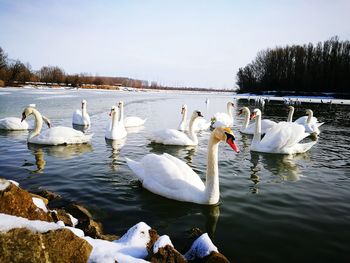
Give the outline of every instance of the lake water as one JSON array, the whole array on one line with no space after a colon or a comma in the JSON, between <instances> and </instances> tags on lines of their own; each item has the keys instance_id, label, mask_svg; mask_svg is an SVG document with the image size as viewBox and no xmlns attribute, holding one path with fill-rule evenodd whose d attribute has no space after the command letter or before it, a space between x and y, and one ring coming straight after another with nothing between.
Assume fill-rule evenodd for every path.
<instances>
[{"instance_id":1,"label":"lake water","mask_svg":"<svg viewBox=\"0 0 350 263\"><path fill-rule=\"evenodd\" d=\"M168 128L177 128L180 121L181 104L186 103L190 112L195 109L201 110L207 121L216 112L226 110L226 103L234 98L232 94L187 94L78 90L0 89L0 118L11 116L20 117L23 108L30 103L35 103L40 112L49 117L54 125L71 126L71 117L74 110L80 107L80 101L85 98L93 126L86 132L95 134L90 145L49 147L26 145L27 132L0 132L0 176L18 181L22 187L31 190L42 188L58 193L64 198L84 205L92 212L94 219L103 223L106 233L122 234L135 223L143 221L162 234L169 235L176 248L181 249L190 228L197 227L209 233L218 249L233 262L350 262L349 246L350 242L350 119L348 106L315 104L310 106L320 121L326 122L321 128L321 134L317 144L308 153L292 156L251 153L249 149L251 137L242 135L237 131L244 117L236 117L234 131L241 152L237 154L223 142L219 148L219 165L221 200L218 206L205 206L179 202L160 197L141 188L136 178L126 164L125 157L138 160L147 153L169 153L185 161L204 179L206 170L206 152L209 132L199 132L199 145L195 147L173 147L150 144L149 136L153 131ZM125 115L147 118L144 129L129 131L127 138L122 142L112 144L105 141L104 132L109 119L108 114L111 106L120 100L125 101ZM282 105L265 105L264 117L278 121L285 120L287 115ZM235 101L234 115L240 106L245 106L245 101ZM296 109L295 118L304 115L304 110ZM205 105L206 97L211 101Z\"/></svg>"}]
</instances>

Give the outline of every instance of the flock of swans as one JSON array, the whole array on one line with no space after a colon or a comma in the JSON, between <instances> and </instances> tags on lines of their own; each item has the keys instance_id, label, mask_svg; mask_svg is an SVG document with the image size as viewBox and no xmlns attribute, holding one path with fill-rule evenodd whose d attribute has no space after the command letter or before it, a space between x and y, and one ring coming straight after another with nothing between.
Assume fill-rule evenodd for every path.
<instances>
[{"instance_id":1,"label":"flock of swans","mask_svg":"<svg viewBox=\"0 0 350 263\"><path fill-rule=\"evenodd\" d=\"M235 137L231 129L234 121L232 111L234 106L233 102L228 102L226 112L220 112L215 114L211 121L206 121L200 111L194 110L188 124L187 119L187 105L182 105L181 111L182 119L177 129L167 129L154 132L150 140L156 143L167 145L194 146L198 144L197 131L212 128L208 143L206 179L204 183L198 174L193 171L185 162L169 154L165 153L158 155L151 153L144 156L140 161L135 161L125 157L127 164L141 182L143 187L156 194L175 200L210 205L218 203L220 195L219 187L218 148L220 141L225 141L237 154L239 150L235 142ZM290 105L287 122L276 122L262 118L262 112L255 108L251 114L248 107L243 107L239 110L239 114L244 114L244 122L239 131L243 134L253 135L250 151L279 154L290 154L303 153L309 150L317 141L300 142L305 138L313 134L319 135L321 123L314 117L312 110L306 110L306 115L292 122L294 107ZM72 128L63 126L51 127L50 121L37 110L35 104L30 104L23 111L21 119L12 117L5 118L0 120L0 129L15 130L21 130L32 129L28 136L27 142L32 144L59 145L89 143L93 135L88 135ZM121 140L127 136L127 127L143 126L146 120L134 116L124 118L124 104L121 100L116 106L111 107L110 113L111 119L105 130L105 139L110 140ZM81 108L73 113L72 120L72 125L91 126L91 121L86 107L88 103L84 99L81 104ZM25 120L30 115L34 116L34 126L29 125ZM43 121L50 127L42 131ZM249 123L251 119L255 119L254 123Z\"/></svg>"}]
</instances>

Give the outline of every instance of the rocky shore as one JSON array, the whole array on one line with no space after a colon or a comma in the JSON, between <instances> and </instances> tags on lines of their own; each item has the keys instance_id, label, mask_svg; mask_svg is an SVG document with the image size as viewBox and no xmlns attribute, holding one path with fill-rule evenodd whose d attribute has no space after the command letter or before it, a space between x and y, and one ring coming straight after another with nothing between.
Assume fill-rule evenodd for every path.
<instances>
[{"instance_id":1,"label":"rocky shore","mask_svg":"<svg viewBox=\"0 0 350 263\"><path fill-rule=\"evenodd\" d=\"M69 203L61 207L56 206L61 198L56 194L45 191L31 193L19 187L16 182L0 178L0 262L229 262L225 256L219 253L207 234L197 229L188 237L183 237L190 245L183 255L174 248L169 237L165 235L159 236L156 230L152 229L145 223L141 222L132 227L122 237L104 233L102 226L99 222L94 221L89 211L85 208L77 204Z\"/></svg>"}]
</instances>

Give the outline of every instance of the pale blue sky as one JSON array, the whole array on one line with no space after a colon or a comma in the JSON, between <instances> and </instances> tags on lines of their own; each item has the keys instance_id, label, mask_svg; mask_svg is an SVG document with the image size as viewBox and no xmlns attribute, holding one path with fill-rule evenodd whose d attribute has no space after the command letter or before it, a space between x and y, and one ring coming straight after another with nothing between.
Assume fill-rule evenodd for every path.
<instances>
[{"instance_id":1,"label":"pale blue sky","mask_svg":"<svg viewBox=\"0 0 350 263\"><path fill-rule=\"evenodd\" d=\"M10 58L19 59L23 62L29 62L35 70L45 65L59 66L69 73L85 72L102 76L122 76L155 81L163 85L188 86L211 88L231 88L235 86L235 76L239 67L243 67L254 59L258 51L279 46L296 44L315 43L326 40L337 34L341 40L350 40L350 0L289 0L264 1L206 0L125 0L103 1L61 0L46 1L36 0L0 0L0 45L6 52Z\"/></svg>"}]
</instances>

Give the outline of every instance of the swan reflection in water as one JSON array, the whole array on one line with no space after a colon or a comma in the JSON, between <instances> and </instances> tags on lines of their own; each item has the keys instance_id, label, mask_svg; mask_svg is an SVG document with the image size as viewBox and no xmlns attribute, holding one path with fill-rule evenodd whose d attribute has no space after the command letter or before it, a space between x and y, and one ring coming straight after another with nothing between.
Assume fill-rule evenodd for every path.
<instances>
[{"instance_id":1,"label":"swan reflection in water","mask_svg":"<svg viewBox=\"0 0 350 263\"><path fill-rule=\"evenodd\" d=\"M121 149L125 144L126 140L126 136L125 138L118 140L110 140L105 138L107 147L110 148L111 152L111 154L109 157L111 160L110 166L112 171L117 171L120 164L118 161L120 154Z\"/></svg>"},{"instance_id":2,"label":"swan reflection in water","mask_svg":"<svg viewBox=\"0 0 350 263\"><path fill-rule=\"evenodd\" d=\"M143 130L144 130L145 127L143 126L136 126L134 127L126 127L126 130L128 134L138 133Z\"/></svg>"},{"instance_id":3,"label":"swan reflection in water","mask_svg":"<svg viewBox=\"0 0 350 263\"><path fill-rule=\"evenodd\" d=\"M260 181L260 178L264 170L268 170L271 174L276 176L277 181L298 181L302 175L301 171L295 161L301 160L301 161L310 159L307 153L292 155L267 154L263 153L251 152L251 164L252 162L251 171L251 176L250 178L254 184L252 191L254 193L258 193L258 185Z\"/></svg>"},{"instance_id":4,"label":"swan reflection in water","mask_svg":"<svg viewBox=\"0 0 350 263\"><path fill-rule=\"evenodd\" d=\"M31 171L31 173L42 173L45 167L46 163L44 158L46 154L54 157L60 159L66 160L71 159L81 154L88 152L92 152L94 150L90 144L77 144L65 145L53 146L49 146L34 144L28 144L28 149L31 151L35 158L35 164L37 167L37 169Z\"/></svg>"},{"instance_id":5,"label":"swan reflection in water","mask_svg":"<svg viewBox=\"0 0 350 263\"><path fill-rule=\"evenodd\" d=\"M14 139L19 139L24 140L22 139L27 139L28 135L28 130L4 130L0 129L0 137L4 137Z\"/></svg>"}]
</instances>

